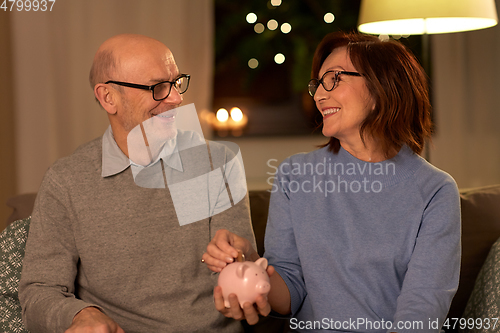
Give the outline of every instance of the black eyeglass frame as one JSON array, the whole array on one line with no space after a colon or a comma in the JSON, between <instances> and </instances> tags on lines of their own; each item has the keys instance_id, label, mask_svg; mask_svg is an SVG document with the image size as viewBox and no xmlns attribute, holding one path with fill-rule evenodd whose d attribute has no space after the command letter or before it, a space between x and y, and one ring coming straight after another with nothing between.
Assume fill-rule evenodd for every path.
<instances>
[{"instance_id":1,"label":"black eyeglass frame","mask_svg":"<svg viewBox=\"0 0 500 333\"><path fill-rule=\"evenodd\" d=\"M321 84L326 91L332 91L337 85L339 81L339 76L341 75L358 76L362 76L361 74L357 72L347 71L338 71L332 70L332 71L328 71L324 73L321 79L311 79L308 84L308 92L313 98L315 94L320 84ZM335 73L334 83L331 89L328 89L325 87L323 79L328 73L332 73L333 72ZM314 93L310 92L312 87L314 87Z\"/></svg>"},{"instance_id":2,"label":"black eyeglass frame","mask_svg":"<svg viewBox=\"0 0 500 333\"><path fill-rule=\"evenodd\" d=\"M109 80L110 81L105 82L105 84L111 84L109 83L116 84L122 86L139 89L145 90L149 90L152 92L152 96L155 101L161 101L165 99L170 95L172 87L173 85L177 90L177 86L176 81L180 79L181 78L186 78L187 80L187 85L185 90L181 92L178 94L182 94L186 92L189 86L190 79L190 75L188 74L181 74L173 81L163 81L150 86L125 82ZM165 83L170 83L170 88L168 93L164 98L158 99L155 98L154 91L155 87L159 85Z\"/></svg>"}]
</instances>

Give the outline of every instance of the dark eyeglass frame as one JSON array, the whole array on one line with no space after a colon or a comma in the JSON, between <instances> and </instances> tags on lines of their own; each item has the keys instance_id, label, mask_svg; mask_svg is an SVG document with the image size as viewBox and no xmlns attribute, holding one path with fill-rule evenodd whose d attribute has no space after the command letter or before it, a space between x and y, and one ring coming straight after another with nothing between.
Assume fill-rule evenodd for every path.
<instances>
[{"instance_id":1,"label":"dark eyeglass frame","mask_svg":"<svg viewBox=\"0 0 500 333\"><path fill-rule=\"evenodd\" d=\"M155 101L160 101L166 99L170 95L172 87L173 86L177 89L177 85L176 81L180 79L181 78L186 78L187 80L187 84L185 90L181 92L179 90L179 94L182 94L186 92L189 86L190 79L190 75L188 74L181 74L173 81L163 81L150 86L137 84L126 82L116 81L110 80L106 82L105 81L105 85L110 83L122 86L139 89L145 90L149 90L152 92L152 96ZM155 98L154 91L155 87L159 85L165 83L170 83L170 87L169 91L165 97L160 99Z\"/></svg>"},{"instance_id":2,"label":"dark eyeglass frame","mask_svg":"<svg viewBox=\"0 0 500 333\"><path fill-rule=\"evenodd\" d=\"M340 75L358 76L362 76L361 74L357 72L347 71L341 71L331 70L333 71L328 71L324 73L321 79L311 79L308 84L308 92L313 98L315 94L320 84L321 84L326 91L332 91L337 85L338 84ZM335 72L334 83L331 89L327 89L324 84L324 77L329 73L333 73L331 72Z\"/></svg>"}]
</instances>

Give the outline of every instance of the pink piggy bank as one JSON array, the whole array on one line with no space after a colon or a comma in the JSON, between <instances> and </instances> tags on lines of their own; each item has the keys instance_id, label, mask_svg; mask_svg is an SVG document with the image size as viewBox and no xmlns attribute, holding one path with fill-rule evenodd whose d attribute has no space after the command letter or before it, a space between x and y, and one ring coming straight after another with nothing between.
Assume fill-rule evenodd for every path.
<instances>
[{"instance_id":1,"label":"pink piggy bank","mask_svg":"<svg viewBox=\"0 0 500 333\"><path fill-rule=\"evenodd\" d=\"M249 261L245 262L235 262L228 265L219 273L218 284L222 289L225 307L229 308L230 306L228 296L233 293L237 295L241 307L247 302L254 303L259 295L267 295L270 290L270 281L266 269L268 265L268 261L264 258L261 258L254 262Z\"/></svg>"}]
</instances>

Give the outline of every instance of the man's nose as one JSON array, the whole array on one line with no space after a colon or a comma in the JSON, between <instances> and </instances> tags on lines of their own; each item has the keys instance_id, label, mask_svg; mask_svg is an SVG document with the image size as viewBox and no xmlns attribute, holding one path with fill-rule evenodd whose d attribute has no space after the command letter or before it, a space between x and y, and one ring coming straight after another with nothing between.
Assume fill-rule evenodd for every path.
<instances>
[{"instance_id":1,"label":"man's nose","mask_svg":"<svg viewBox=\"0 0 500 333\"><path fill-rule=\"evenodd\" d=\"M173 104L177 105L181 103L182 103L183 99L182 95L178 92L177 88L173 87L172 87L171 91L168 97L165 99L163 101L168 104Z\"/></svg>"}]
</instances>

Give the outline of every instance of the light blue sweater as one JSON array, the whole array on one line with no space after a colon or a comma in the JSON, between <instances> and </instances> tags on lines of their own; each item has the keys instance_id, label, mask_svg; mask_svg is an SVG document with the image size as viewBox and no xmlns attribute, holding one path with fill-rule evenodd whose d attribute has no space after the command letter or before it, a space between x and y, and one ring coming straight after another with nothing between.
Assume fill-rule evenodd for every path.
<instances>
[{"instance_id":1,"label":"light blue sweater","mask_svg":"<svg viewBox=\"0 0 500 333\"><path fill-rule=\"evenodd\" d=\"M458 188L453 179L446 173L434 167L407 147L403 147L395 158L378 163L360 161L342 148L336 155L323 148L310 153L291 156L280 165L272 190L269 217L265 241L265 256L284 280L290 290L292 315L289 327L298 331L325 329L337 332L438 332L446 316L452 299L458 287L460 264L460 240L461 232Z\"/></svg>"}]
</instances>

